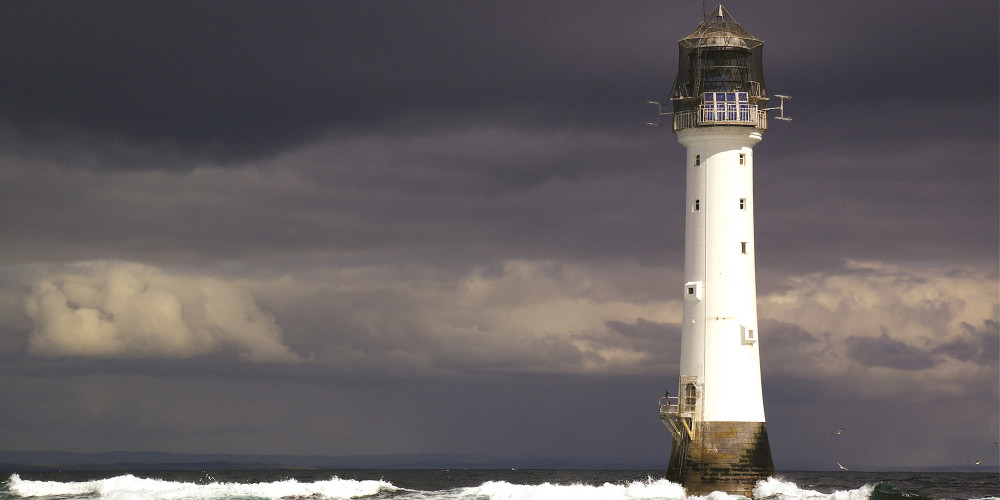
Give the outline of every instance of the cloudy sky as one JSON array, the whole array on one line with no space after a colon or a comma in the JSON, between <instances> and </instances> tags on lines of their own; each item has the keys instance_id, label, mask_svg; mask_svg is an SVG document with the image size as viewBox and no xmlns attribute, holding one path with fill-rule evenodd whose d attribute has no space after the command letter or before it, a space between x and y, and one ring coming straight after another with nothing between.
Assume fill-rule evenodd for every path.
<instances>
[{"instance_id":1,"label":"cloudy sky","mask_svg":"<svg viewBox=\"0 0 1000 500\"><path fill-rule=\"evenodd\" d=\"M392 1L377 2L133 1L0 2L0 450L139 451L270 454L460 453L480 457L565 457L666 464L670 437L657 417L657 397L677 383L683 259L684 151L669 130L643 125L656 117L647 100L666 100L677 66L677 42L701 22L701 1ZM998 308L998 94L998 6L996 1L757 2L734 0L725 7L763 42L768 91L788 95L789 123L774 121L755 151L757 275L765 403L773 455L778 469L961 465L984 456L995 467L1000 408Z\"/></svg>"}]
</instances>

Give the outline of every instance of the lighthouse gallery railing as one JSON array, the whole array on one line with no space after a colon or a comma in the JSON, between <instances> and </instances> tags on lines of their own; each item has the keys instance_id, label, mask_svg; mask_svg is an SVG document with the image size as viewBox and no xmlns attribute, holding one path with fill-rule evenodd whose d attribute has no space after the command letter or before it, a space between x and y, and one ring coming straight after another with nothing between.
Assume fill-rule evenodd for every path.
<instances>
[{"instance_id":1,"label":"lighthouse gallery railing","mask_svg":"<svg viewBox=\"0 0 1000 500\"><path fill-rule=\"evenodd\" d=\"M706 106L702 105L696 110L674 113L673 118L673 128L675 132L682 129L700 126L725 125L753 126L765 131L767 127L767 120L766 111L758 110L757 106L742 107L730 106L724 109L717 106Z\"/></svg>"}]
</instances>

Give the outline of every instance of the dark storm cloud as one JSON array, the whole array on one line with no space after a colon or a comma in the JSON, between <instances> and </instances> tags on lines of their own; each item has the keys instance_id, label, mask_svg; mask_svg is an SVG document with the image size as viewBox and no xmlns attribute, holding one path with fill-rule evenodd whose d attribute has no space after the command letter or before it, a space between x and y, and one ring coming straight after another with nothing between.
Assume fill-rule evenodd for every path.
<instances>
[{"instance_id":1,"label":"dark storm cloud","mask_svg":"<svg viewBox=\"0 0 1000 500\"><path fill-rule=\"evenodd\" d=\"M92 142L120 138L128 142L176 147L183 154L223 160L242 159L278 151L332 130L353 134L380 129L443 127L503 122L577 125L610 118L611 105L634 101L620 81L628 74L632 83L646 67L642 52L629 55L622 43L635 43L639 34L625 27L626 18L609 4L505 4L504 8L464 2L404 3L228 2L227 1L159 3L107 2L97 6L46 2L5 5L0 14L5 21L0 56L6 67L0 114L19 139L55 141L77 134ZM646 89L654 88L656 79L648 79Z\"/></svg>"},{"instance_id":2,"label":"dark storm cloud","mask_svg":"<svg viewBox=\"0 0 1000 500\"><path fill-rule=\"evenodd\" d=\"M44 3L5 6L5 58L15 78L5 81L4 118L26 133L93 133L100 139L122 135L127 141L171 143L183 151L227 158L265 152L312 136L336 119L365 123L369 117L352 107L362 100L357 94L367 91L362 74L372 83L389 80L392 54L378 51L388 32L364 33L363 26L399 25L399 17L367 8L333 11L333 4L306 4L278 9L260 3L194 2L170 4L110 2L97 9L93 5Z\"/></svg>"},{"instance_id":3,"label":"dark storm cloud","mask_svg":"<svg viewBox=\"0 0 1000 500\"><path fill-rule=\"evenodd\" d=\"M879 337L849 337L845 339L848 352L854 359L867 366L878 366L908 370L919 370L928 368L936 364L931 353L917 347L909 345L902 341L891 337L884 327Z\"/></svg>"},{"instance_id":4,"label":"dark storm cloud","mask_svg":"<svg viewBox=\"0 0 1000 500\"><path fill-rule=\"evenodd\" d=\"M639 319L635 323L631 324L620 321L610 321L605 324L609 330L620 334L627 338L639 341L647 341L652 340L659 343L666 339L670 342L680 340L680 329L679 325L658 324L644 319Z\"/></svg>"},{"instance_id":5,"label":"dark storm cloud","mask_svg":"<svg viewBox=\"0 0 1000 500\"><path fill-rule=\"evenodd\" d=\"M729 8L746 27L762 26L766 75L769 92L793 95L786 108L794 119L788 127L776 122L755 152L755 179L760 265L771 269L830 265L848 258L876 258L887 253L909 259L951 259L995 254L998 220L996 190L984 190L976 186L997 185L998 81L996 77L997 41L997 5L986 1L944 5L934 2L882 2L877 4L800 2L753 9ZM808 247L809 262L791 258L790 248ZM822 214L819 224L803 220ZM977 213L972 218L954 217L959 213Z\"/></svg>"},{"instance_id":6,"label":"dark storm cloud","mask_svg":"<svg viewBox=\"0 0 1000 500\"><path fill-rule=\"evenodd\" d=\"M77 260L115 255L123 258L162 259L182 258L190 252L223 258L268 257L288 251L342 254L370 252L426 258L432 252L439 258L551 257L571 248L583 258L597 258L624 247L641 259L655 258L666 247L676 251L680 242L670 246L667 233L651 229L662 226L660 214L669 208L659 186L680 183L678 172L655 168L654 141L584 134L532 134L486 130L382 142L379 138L336 143L245 170L203 169L183 176L150 172L120 172L110 176L40 167L22 170L0 188L0 204L7 233L3 243L8 260L46 255L52 259L69 250ZM649 226L636 228L637 218ZM636 187L636 177L648 180Z\"/></svg>"},{"instance_id":7,"label":"dark storm cloud","mask_svg":"<svg viewBox=\"0 0 1000 500\"><path fill-rule=\"evenodd\" d=\"M768 342L767 349L762 350L762 366L765 372L774 367L807 366L817 361L827 347L820 337L809 332L797 325L767 318L759 320L760 329L768 332Z\"/></svg>"},{"instance_id":8,"label":"dark storm cloud","mask_svg":"<svg viewBox=\"0 0 1000 500\"><path fill-rule=\"evenodd\" d=\"M167 196L150 201L100 192L108 177L59 182L61 170L6 185L5 202L54 224L90 258L105 258L109 250L127 258L211 241L204 254L274 248L306 249L348 246L358 251L418 241L427 235L464 239L475 252L493 249L524 255L575 253L582 259L631 252L634 259L661 258L678 228L649 232L678 220L660 217L683 192L682 172L670 167L681 150L668 131L642 128L654 115L646 99L666 99L676 66L676 40L690 32L700 15L700 6L663 3L467 3L241 3L216 1L163 4L114 1L103 7L42 2L5 4L0 60L9 71L0 82L0 143L9 154L66 168L190 170L222 162L234 168L281 157L274 170L310 171L301 181L350 188L289 195L222 180L236 188L254 190L255 199L225 188L204 203L170 193L172 178L156 180ZM996 168L997 105L996 27L988 21L998 7L990 2L971 2L958 9L933 2L878 3L861 9L840 4L781 2L762 8L737 2L727 8L764 43L769 91L790 94L791 125L774 121L757 154L756 200L761 267L781 272L838 267L848 258L877 258L886 253L913 260L982 259L993 255L1000 219L995 209ZM543 203L557 195L545 182L637 173L611 187L621 193L658 185L659 194L611 198L606 183L567 185L558 193L581 201L580 207ZM116 228L148 227L149 218L160 220L146 242L124 241ZM57 236L20 227L37 221L18 217L10 222L18 242ZM323 141L334 142L325 159L280 156ZM190 203L166 210L154 201ZM591 227L588 243L580 244L581 227ZM253 213L253 227L236 215ZM581 203L602 196L607 204ZM630 140L603 141L591 134ZM430 138L423 146L405 141Z\"/></svg>"},{"instance_id":9,"label":"dark storm cloud","mask_svg":"<svg viewBox=\"0 0 1000 500\"><path fill-rule=\"evenodd\" d=\"M997 356L1000 351L1000 325L997 321L987 320L980 328L966 323L962 323L961 337L941 345L934 349L934 354L942 354L961 361L970 361L982 365L997 365L1000 361Z\"/></svg>"},{"instance_id":10,"label":"dark storm cloud","mask_svg":"<svg viewBox=\"0 0 1000 500\"><path fill-rule=\"evenodd\" d=\"M647 353L649 354L648 365L657 364L664 359L673 363L675 351L668 346L679 345L681 338L681 328L679 324L653 322L639 317L635 322L630 323L616 320L606 322L605 326L609 333L622 337L620 339L616 338L615 345Z\"/></svg>"},{"instance_id":11,"label":"dark storm cloud","mask_svg":"<svg viewBox=\"0 0 1000 500\"><path fill-rule=\"evenodd\" d=\"M442 1L418 4L399 2L173 2L169 4L115 1L94 5L50 2L7 3L0 12L4 21L0 52L6 74L0 85L0 117L14 130L14 141L51 143L73 137L105 154L99 142L120 140L217 160L245 159L286 149L334 130L351 134L382 130L413 130L504 123L547 127L619 127L648 120L644 99L665 99L676 66L676 41L700 15L697 6L652 3L566 2L492 4ZM925 132L922 127L933 123L940 135L968 127L989 138L997 117L976 111L996 105L997 81L983 66L996 59L995 27L988 24L997 7L989 2L968 2L963 10L933 2L880 3L860 9L839 4L785 2L757 10L737 3L729 7L742 23L766 41L767 75L773 93L796 93L795 109L806 144L830 136L823 129L861 141Z\"/></svg>"}]
</instances>

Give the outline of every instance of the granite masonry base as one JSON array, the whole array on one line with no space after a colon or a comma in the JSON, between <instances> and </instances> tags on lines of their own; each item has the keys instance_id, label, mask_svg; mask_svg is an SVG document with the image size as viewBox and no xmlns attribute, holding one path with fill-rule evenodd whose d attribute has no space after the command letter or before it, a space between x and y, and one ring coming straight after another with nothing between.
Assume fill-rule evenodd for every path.
<instances>
[{"instance_id":1,"label":"granite masonry base","mask_svg":"<svg viewBox=\"0 0 1000 500\"><path fill-rule=\"evenodd\" d=\"M752 499L752 489L758 481L774 475L774 468L764 422L695 422L694 438L674 439L668 464L667 479L682 484L688 495L699 495L717 491L742 495Z\"/></svg>"}]
</instances>

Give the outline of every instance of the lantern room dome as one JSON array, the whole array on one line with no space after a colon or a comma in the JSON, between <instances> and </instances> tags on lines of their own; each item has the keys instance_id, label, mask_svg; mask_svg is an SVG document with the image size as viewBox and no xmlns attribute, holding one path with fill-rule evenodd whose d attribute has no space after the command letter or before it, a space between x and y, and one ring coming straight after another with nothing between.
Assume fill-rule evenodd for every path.
<instances>
[{"instance_id":1,"label":"lantern room dome","mask_svg":"<svg viewBox=\"0 0 1000 500\"><path fill-rule=\"evenodd\" d=\"M680 46L690 48L712 46L754 48L764 43L752 35L739 24L720 3L716 8L706 15L702 22L695 31L678 42Z\"/></svg>"}]
</instances>

